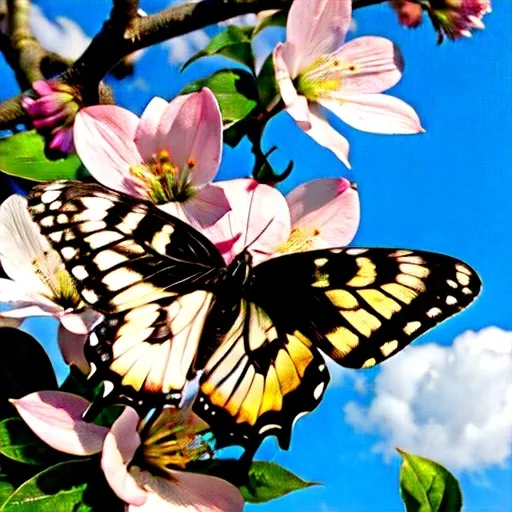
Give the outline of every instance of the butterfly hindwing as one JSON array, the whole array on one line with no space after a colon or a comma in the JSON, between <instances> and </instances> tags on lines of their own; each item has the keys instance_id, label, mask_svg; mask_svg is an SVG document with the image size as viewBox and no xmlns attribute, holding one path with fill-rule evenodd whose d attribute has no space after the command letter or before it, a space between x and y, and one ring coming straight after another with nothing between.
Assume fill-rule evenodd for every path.
<instances>
[{"instance_id":1,"label":"butterfly hindwing","mask_svg":"<svg viewBox=\"0 0 512 512\"><path fill-rule=\"evenodd\" d=\"M103 314L112 314L202 288L214 279L224 264L223 259L213 244L197 231L178 219L166 214L150 203L132 198L98 185L79 182L55 182L48 185L39 185L33 188L29 196L29 211L53 246L60 254L68 270L75 280L84 301Z\"/></svg>"},{"instance_id":2,"label":"butterfly hindwing","mask_svg":"<svg viewBox=\"0 0 512 512\"><path fill-rule=\"evenodd\" d=\"M283 303L287 302L303 326L303 332L308 334L323 351L341 365L351 368L369 367L379 363L401 350L413 340L439 323L467 307L480 294L481 282L476 273L464 263L452 257L431 252L376 248L368 249L349 248L313 251L275 258L255 267L252 293L273 317L278 315ZM284 294L264 292L277 281Z\"/></svg>"},{"instance_id":3,"label":"butterfly hindwing","mask_svg":"<svg viewBox=\"0 0 512 512\"><path fill-rule=\"evenodd\" d=\"M291 330L284 324L276 323L256 304L243 299L232 312L231 326L223 336L217 333L220 343L216 351L207 359L199 395L195 405L196 412L214 428L217 446L236 444L243 446L258 444L263 437L273 434L277 437L282 448L288 449L292 426L296 418L316 408L322 397L329 380L329 374L322 356L300 332Z\"/></svg>"}]
</instances>

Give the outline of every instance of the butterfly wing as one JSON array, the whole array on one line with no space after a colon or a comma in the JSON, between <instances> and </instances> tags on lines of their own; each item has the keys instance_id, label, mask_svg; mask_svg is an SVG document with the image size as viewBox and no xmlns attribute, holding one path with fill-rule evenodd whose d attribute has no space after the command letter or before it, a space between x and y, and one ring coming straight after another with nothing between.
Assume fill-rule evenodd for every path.
<instances>
[{"instance_id":1,"label":"butterfly wing","mask_svg":"<svg viewBox=\"0 0 512 512\"><path fill-rule=\"evenodd\" d=\"M106 316L106 320L88 342L86 354L101 378L115 383L129 399L140 399L140 390L155 398L181 391L194 358L203 325L213 301L213 285L225 268L222 257L213 244L193 228L162 211L150 203L138 200L98 185L70 181L38 185L32 189L28 199L29 211L53 246L60 254L84 301Z\"/></svg>"},{"instance_id":2,"label":"butterfly wing","mask_svg":"<svg viewBox=\"0 0 512 512\"><path fill-rule=\"evenodd\" d=\"M338 363L349 368L361 368L373 366L393 355L426 331L468 306L480 292L481 283L475 272L463 262L445 255L427 252L390 249L357 249L353 248L312 251L279 257L255 266L252 280L245 292L251 314L240 312L238 326L219 338L220 344L208 363L196 412L214 426L220 416L224 430L233 442L223 436L222 442L246 446L271 434L276 435L282 447L287 448L292 425L297 416L316 407L328 381L327 371L317 347ZM260 310L265 312L262 320L256 320L257 328L251 327Z\"/></svg>"},{"instance_id":3,"label":"butterfly wing","mask_svg":"<svg viewBox=\"0 0 512 512\"><path fill-rule=\"evenodd\" d=\"M224 308L221 314L211 313L216 329L216 336L220 343L216 351L209 357L203 352L199 357L206 358L200 392L195 404L195 410L213 429L218 447L234 444L245 446L253 444L267 435L276 435L282 447L289 448L292 424L297 417L313 410L318 404L329 381L329 374L323 358L307 339L299 331L293 331L286 323L273 321L262 308L253 302L243 299L231 308ZM206 337L214 334L206 327Z\"/></svg>"}]
</instances>

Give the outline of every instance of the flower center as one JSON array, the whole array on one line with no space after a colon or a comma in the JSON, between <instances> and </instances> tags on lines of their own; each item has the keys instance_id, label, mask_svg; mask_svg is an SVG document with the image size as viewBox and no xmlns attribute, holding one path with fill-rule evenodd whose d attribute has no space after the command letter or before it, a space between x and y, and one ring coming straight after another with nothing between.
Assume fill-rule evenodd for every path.
<instances>
[{"instance_id":1,"label":"flower center","mask_svg":"<svg viewBox=\"0 0 512 512\"><path fill-rule=\"evenodd\" d=\"M195 192L190 179L190 174L195 165L195 161L189 160L181 169L172 162L171 157L167 149L162 149L147 162L130 167L130 173L142 183L146 190L148 197L153 203L158 204L166 203L171 201L182 202L192 198Z\"/></svg>"},{"instance_id":2,"label":"flower center","mask_svg":"<svg viewBox=\"0 0 512 512\"><path fill-rule=\"evenodd\" d=\"M303 252L309 250L311 247L313 242L313 238L319 235L320 233L318 229L307 229L293 228L289 237L288 240L277 249L276 253Z\"/></svg>"},{"instance_id":3,"label":"flower center","mask_svg":"<svg viewBox=\"0 0 512 512\"><path fill-rule=\"evenodd\" d=\"M204 435L200 435L204 430L203 426L196 425L183 419L180 411L174 409L166 408L150 429L148 433L144 438L140 450L139 458L144 466L149 466L168 476L173 469L179 468L183 469L190 463L195 461L213 458L213 450Z\"/></svg>"},{"instance_id":4,"label":"flower center","mask_svg":"<svg viewBox=\"0 0 512 512\"><path fill-rule=\"evenodd\" d=\"M79 309L82 304L80 296L69 273L63 267L57 268L54 272L50 273L45 266L36 257L33 261L33 268L35 273L38 277L50 290L52 294L48 298L65 309ZM49 259L53 255L45 254L44 258Z\"/></svg>"},{"instance_id":5,"label":"flower center","mask_svg":"<svg viewBox=\"0 0 512 512\"><path fill-rule=\"evenodd\" d=\"M307 98L313 100L323 97L328 97L334 92L340 91L342 86L344 76L357 73L359 69L353 64L351 64L331 55L323 55L317 59L298 76L296 85L298 92Z\"/></svg>"}]
</instances>

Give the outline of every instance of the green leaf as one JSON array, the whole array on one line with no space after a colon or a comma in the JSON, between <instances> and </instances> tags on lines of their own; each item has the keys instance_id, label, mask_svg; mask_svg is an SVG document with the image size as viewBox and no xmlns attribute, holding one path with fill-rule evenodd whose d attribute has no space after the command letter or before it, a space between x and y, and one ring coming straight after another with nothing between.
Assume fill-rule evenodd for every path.
<instances>
[{"instance_id":1,"label":"green leaf","mask_svg":"<svg viewBox=\"0 0 512 512\"><path fill-rule=\"evenodd\" d=\"M27 464L39 465L52 464L62 459L63 455L52 449L38 438L20 418L9 418L0 422L0 453L12 460Z\"/></svg>"},{"instance_id":2,"label":"green leaf","mask_svg":"<svg viewBox=\"0 0 512 512\"><path fill-rule=\"evenodd\" d=\"M243 70L227 70L221 70L206 78L195 81L187 85L180 93L184 94L198 91L204 87L208 87L213 93L218 101L222 116L224 130L245 118L254 112L258 105L258 92L255 80L253 75Z\"/></svg>"},{"instance_id":3,"label":"green leaf","mask_svg":"<svg viewBox=\"0 0 512 512\"><path fill-rule=\"evenodd\" d=\"M256 461L252 463L248 476L248 482L240 487L240 489L246 501L252 503L263 503L283 496L291 492L299 490L315 485L319 485L318 483L305 481L300 478L289 471L272 462Z\"/></svg>"},{"instance_id":4,"label":"green leaf","mask_svg":"<svg viewBox=\"0 0 512 512\"><path fill-rule=\"evenodd\" d=\"M86 176L87 172L76 154L70 154L65 158L49 159L45 150L45 138L34 130L31 130L0 139L0 170L6 174L35 181L49 181L61 179L80 179Z\"/></svg>"},{"instance_id":5,"label":"green leaf","mask_svg":"<svg viewBox=\"0 0 512 512\"><path fill-rule=\"evenodd\" d=\"M275 77L275 73L272 55L269 55L263 64L257 79L257 85L261 104L265 107L267 107L276 100L280 98L278 85Z\"/></svg>"},{"instance_id":6,"label":"green leaf","mask_svg":"<svg viewBox=\"0 0 512 512\"><path fill-rule=\"evenodd\" d=\"M185 70L190 64L203 57L212 56L222 56L239 62L247 66L252 70L254 67L254 59L251 42L253 27L239 27L232 25L225 30L212 38L206 48L196 53L182 66L181 71Z\"/></svg>"},{"instance_id":7,"label":"green leaf","mask_svg":"<svg viewBox=\"0 0 512 512\"><path fill-rule=\"evenodd\" d=\"M3 474L1 478L0 476L0 506L4 503L14 490L14 486L11 483L4 479Z\"/></svg>"},{"instance_id":8,"label":"green leaf","mask_svg":"<svg viewBox=\"0 0 512 512\"><path fill-rule=\"evenodd\" d=\"M445 468L434 461L397 449L403 458L400 474L400 491L407 512L456 512L462 510L462 496L458 480Z\"/></svg>"},{"instance_id":9,"label":"green leaf","mask_svg":"<svg viewBox=\"0 0 512 512\"><path fill-rule=\"evenodd\" d=\"M268 16L265 16L255 28L253 32L253 38L263 30L268 27L275 26L283 27L286 26L287 16L287 10L280 10Z\"/></svg>"},{"instance_id":10,"label":"green leaf","mask_svg":"<svg viewBox=\"0 0 512 512\"><path fill-rule=\"evenodd\" d=\"M94 509L84 504L84 495L87 489L87 478L88 472L94 470L99 471L99 468L92 468L89 461L70 461L55 465L39 473L16 489L1 508L1 512L46 512L51 510L56 512L73 511L88 512Z\"/></svg>"},{"instance_id":11,"label":"green leaf","mask_svg":"<svg viewBox=\"0 0 512 512\"><path fill-rule=\"evenodd\" d=\"M50 360L41 345L29 334L15 328L3 327L0 331L0 338L2 342L0 352L0 417L14 416L16 412L7 399L20 398L35 391L57 389L57 381Z\"/></svg>"}]
</instances>

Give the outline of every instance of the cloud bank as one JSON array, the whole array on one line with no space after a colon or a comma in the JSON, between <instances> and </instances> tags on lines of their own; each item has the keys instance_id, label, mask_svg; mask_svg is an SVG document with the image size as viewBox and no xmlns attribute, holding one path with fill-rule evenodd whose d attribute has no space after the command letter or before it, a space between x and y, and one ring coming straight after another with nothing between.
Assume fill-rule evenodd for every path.
<instances>
[{"instance_id":1,"label":"cloud bank","mask_svg":"<svg viewBox=\"0 0 512 512\"><path fill-rule=\"evenodd\" d=\"M396 453L395 446L433 459L453 470L477 471L493 465L504 465L512 451L512 333L496 327L488 327L478 332L468 331L457 337L451 347L444 347L433 343L421 346L412 346L382 366L382 370L375 381L374 397L369 406L364 407L355 402L348 403L344 409L346 421L358 430L375 433L382 439L372 448L387 460Z\"/></svg>"}]
</instances>

